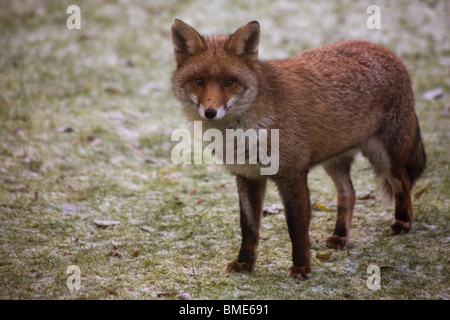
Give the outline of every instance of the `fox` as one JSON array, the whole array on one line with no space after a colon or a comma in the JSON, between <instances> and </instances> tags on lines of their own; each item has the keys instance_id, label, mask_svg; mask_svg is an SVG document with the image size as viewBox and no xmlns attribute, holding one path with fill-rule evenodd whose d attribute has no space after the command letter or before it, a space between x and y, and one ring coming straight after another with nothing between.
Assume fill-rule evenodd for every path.
<instances>
[{"instance_id":1,"label":"fox","mask_svg":"<svg viewBox=\"0 0 450 320\"><path fill-rule=\"evenodd\" d=\"M412 81L405 65L392 51L381 45L359 40L342 41L305 50L290 58L274 60L260 60L258 56L260 37L260 24L253 20L229 35L203 35L181 20L175 19L171 31L176 67L172 76L172 92L180 103L188 120L201 122L203 131L213 128L224 132L228 129L256 129L279 130L279 169L273 175L262 175L259 170L262 164L224 164L227 170L235 176L239 201L241 244L237 259L231 261L225 268L226 273L252 272L255 267L267 181L271 180L276 186L283 204L292 248L292 265L287 272L287 277L304 280L312 276L310 234L311 206L307 178L309 170L321 164L334 183L337 197L337 217L333 234L326 241L326 247L343 251L349 242L352 217L356 199L350 174L352 162L357 154L362 154L373 167L382 192L395 203L394 219L390 227L390 234L395 235L410 232L413 220L411 189L426 167L426 154L416 113Z\"/></svg>"}]
</instances>

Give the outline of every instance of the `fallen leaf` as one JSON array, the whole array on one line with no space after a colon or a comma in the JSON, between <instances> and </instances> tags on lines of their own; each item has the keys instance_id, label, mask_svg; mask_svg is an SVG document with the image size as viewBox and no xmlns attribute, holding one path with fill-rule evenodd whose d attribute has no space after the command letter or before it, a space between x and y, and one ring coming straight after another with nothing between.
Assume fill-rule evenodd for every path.
<instances>
[{"instance_id":1,"label":"fallen leaf","mask_svg":"<svg viewBox=\"0 0 450 320\"><path fill-rule=\"evenodd\" d=\"M140 230L150 233L151 233L155 230L154 229L148 226L144 226L140 228Z\"/></svg>"},{"instance_id":2,"label":"fallen leaf","mask_svg":"<svg viewBox=\"0 0 450 320\"><path fill-rule=\"evenodd\" d=\"M281 211L284 210L284 206L281 204L272 204L263 208L263 213L264 215L277 214Z\"/></svg>"},{"instance_id":3,"label":"fallen leaf","mask_svg":"<svg viewBox=\"0 0 450 320\"><path fill-rule=\"evenodd\" d=\"M371 194L370 192L369 194L367 194L363 196L356 198L359 200L369 200L376 199L375 195Z\"/></svg>"},{"instance_id":4,"label":"fallen leaf","mask_svg":"<svg viewBox=\"0 0 450 320\"><path fill-rule=\"evenodd\" d=\"M154 160L156 159L149 158L145 158L144 162L148 164L155 164L158 163Z\"/></svg>"},{"instance_id":5,"label":"fallen leaf","mask_svg":"<svg viewBox=\"0 0 450 320\"><path fill-rule=\"evenodd\" d=\"M115 250L112 250L108 252L107 255L107 256L116 257L121 257L122 255L122 254Z\"/></svg>"},{"instance_id":6,"label":"fallen leaf","mask_svg":"<svg viewBox=\"0 0 450 320\"><path fill-rule=\"evenodd\" d=\"M331 257L332 253L331 252L327 253L321 253L319 252L316 254L316 258L324 261L328 261Z\"/></svg>"},{"instance_id":7,"label":"fallen leaf","mask_svg":"<svg viewBox=\"0 0 450 320\"><path fill-rule=\"evenodd\" d=\"M115 225L121 224L120 223L119 221L105 220L94 220L94 222L97 226L104 227Z\"/></svg>"},{"instance_id":8,"label":"fallen leaf","mask_svg":"<svg viewBox=\"0 0 450 320\"><path fill-rule=\"evenodd\" d=\"M131 58L124 58L120 60L120 63L124 65L125 66L130 67L134 67L135 65L135 64Z\"/></svg>"},{"instance_id":9,"label":"fallen leaf","mask_svg":"<svg viewBox=\"0 0 450 320\"><path fill-rule=\"evenodd\" d=\"M25 192L29 190L29 186L26 184L24 185L20 185L15 188L16 191L21 192Z\"/></svg>"},{"instance_id":10,"label":"fallen leaf","mask_svg":"<svg viewBox=\"0 0 450 320\"><path fill-rule=\"evenodd\" d=\"M62 133L69 133L74 131L72 127L68 126L62 126L58 128L57 131L57 132Z\"/></svg>"},{"instance_id":11,"label":"fallen leaf","mask_svg":"<svg viewBox=\"0 0 450 320\"><path fill-rule=\"evenodd\" d=\"M157 298L163 298L174 297L177 295L174 293L158 293L157 296Z\"/></svg>"},{"instance_id":12,"label":"fallen leaf","mask_svg":"<svg viewBox=\"0 0 450 320\"><path fill-rule=\"evenodd\" d=\"M324 205L319 202L315 202L312 207L317 210L324 211L332 211L332 209Z\"/></svg>"},{"instance_id":13,"label":"fallen leaf","mask_svg":"<svg viewBox=\"0 0 450 320\"><path fill-rule=\"evenodd\" d=\"M414 195L414 199L417 199L425 193L433 184L431 181L430 183L429 183L423 187L418 190Z\"/></svg>"},{"instance_id":14,"label":"fallen leaf","mask_svg":"<svg viewBox=\"0 0 450 320\"><path fill-rule=\"evenodd\" d=\"M139 255L139 251L141 251L137 248L135 249L133 249L129 254L130 257L137 257Z\"/></svg>"},{"instance_id":15,"label":"fallen leaf","mask_svg":"<svg viewBox=\"0 0 450 320\"><path fill-rule=\"evenodd\" d=\"M202 203L206 201L204 198L200 197L197 199L197 203L199 204Z\"/></svg>"},{"instance_id":16,"label":"fallen leaf","mask_svg":"<svg viewBox=\"0 0 450 320\"><path fill-rule=\"evenodd\" d=\"M105 91L106 92L110 94L117 95L123 95L123 92L119 89L118 88L109 86L104 89Z\"/></svg>"},{"instance_id":17,"label":"fallen leaf","mask_svg":"<svg viewBox=\"0 0 450 320\"><path fill-rule=\"evenodd\" d=\"M444 96L444 92L443 88L438 88L431 90L427 91L422 95L422 99L427 100L436 100L443 97Z\"/></svg>"},{"instance_id":18,"label":"fallen leaf","mask_svg":"<svg viewBox=\"0 0 450 320\"><path fill-rule=\"evenodd\" d=\"M86 139L91 145L95 147L96 146L100 145L102 142L102 140L95 137L91 135L89 135Z\"/></svg>"},{"instance_id":19,"label":"fallen leaf","mask_svg":"<svg viewBox=\"0 0 450 320\"><path fill-rule=\"evenodd\" d=\"M115 249L119 249L122 245L122 244L123 243L112 240L112 243Z\"/></svg>"},{"instance_id":20,"label":"fallen leaf","mask_svg":"<svg viewBox=\"0 0 450 320\"><path fill-rule=\"evenodd\" d=\"M95 36L93 34L83 33L78 37L78 41L82 41L95 39Z\"/></svg>"},{"instance_id":21,"label":"fallen leaf","mask_svg":"<svg viewBox=\"0 0 450 320\"><path fill-rule=\"evenodd\" d=\"M178 298L176 299L183 300L192 300L192 299L189 293L188 292L185 292L181 293L176 296Z\"/></svg>"},{"instance_id":22,"label":"fallen leaf","mask_svg":"<svg viewBox=\"0 0 450 320\"><path fill-rule=\"evenodd\" d=\"M366 249L364 248L362 252L354 256L351 255L349 250L347 250L348 255L349 255L351 260L357 260L363 257L365 254Z\"/></svg>"},{"instance_id":23,"label":"fallen leaf","mask_svg":"<svg viewBox=\"0 0 450 320\"><path fill-rule=\"evenodd\" d=\"M397 269L393 266L385 265L383 266L382 267L381 265L380 270L392 270Z\"/></svg>"}]
</instances>

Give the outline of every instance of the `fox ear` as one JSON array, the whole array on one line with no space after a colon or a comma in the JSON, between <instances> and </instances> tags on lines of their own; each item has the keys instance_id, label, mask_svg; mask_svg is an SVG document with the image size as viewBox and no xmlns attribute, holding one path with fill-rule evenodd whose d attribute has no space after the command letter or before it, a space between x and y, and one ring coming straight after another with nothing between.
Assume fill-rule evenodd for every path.
<instances>
[{"instance_id":1,"label":"fox ear","mask_svg":"<svg viewBox=\"0 0 450 320\"><path fill-rule=\"evenodd\" d=\"M178 65L181 65L188 56L194 55L206 49L203 39L197 31L179 19L175 19L174 23L171 29L172 40L174 47L174 51L176 60Z\"/></svg>"},{"instance_id":2,"label":"fox ear","mask_svg":"<svg viewBox=\"0 0 450 320\"><path fill-rule=\"evenodd\" d=\"M239 29L232 35L228 44L228 48L233 51L239 56L245 58L247 61L252 63L257 61L258 57L258 51L260 36L260 24L256 21L252 21L247 24Z\"/></svg>"}]
</instances>

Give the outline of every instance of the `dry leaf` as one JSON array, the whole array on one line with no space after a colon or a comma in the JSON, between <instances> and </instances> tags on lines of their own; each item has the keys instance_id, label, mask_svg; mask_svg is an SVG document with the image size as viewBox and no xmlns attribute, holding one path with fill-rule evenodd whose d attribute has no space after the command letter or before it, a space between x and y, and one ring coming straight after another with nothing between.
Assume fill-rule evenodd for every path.
<instances>
[{"instance_id":1,"label":"dry leaf","mask_svg":"<svg viewBox=\"0 0 450 320\"><path fill-rule=\"evenodd\" d=\"M370 194L367 194L363 196L356 198L359 200L369 200L376 199L375 195L368 193Z\"/></svg>"},{"instance_id":2,"label":"dry leaf","mask_svg":"<svg viewBox=\"0 0 450 320\"><path fill-rule=\"evenodd\" d=\"M354 256L351 255L349 250L347 250L348 255L349 255L351 260L357 260L363 257L365 254L366 249L364 248L362 252L363 253L360 253Z\"/></svg>"},{"instance_id":3,"label":"dry leaf","mask_svg":"<svg viewBox=\"0 0 450 320\"><path fill-rule=\"evenodd\" d=\"M155 164L158 162L154 159L150 158L145 158L144 162L148 164Z\"/></svg>"},{"instance_id":4,"label":"dry leaf","mask_svg":"<svg viewBox=\"0 0 450 320\"><path fill-rule=\"evenodd\" d=\"M430 90L424 93L423 92L422 99L427 100L436 100L444 96L444 92L443 88L435 88L437 89Z\"/></svg>"},{"instance_id":5,"label":"dry leaf","mask_svg":"<svg viewBox=\"0 0 450 320\"><path fill-rule=\"evenodd\" d=\"M327 253L319 253L319 251L316 255L316 258L324 261L328 261L331 257L332 253L331 252Z\"/></svg>"},{"instance_id":6,"label":"dry leaf","mask_svg":"<svg viewBox=\"0 0 450 320\"><path fill-rule=\"evenodd\" d=\"M110 94L117 95L123 95L123 92L119 89L115 87L107 87L103 90L106 90L104 91Z\"/></svg>"},{"instance_id":7,"label":"dry leaf","mask_svg":"<svg viewBox=\"0 0 450 320\"><path fill-rule=\"evenodd\" d=\"M135 64L131 58L124 58L120 60L120 63L124 65L125 66L130 67L134 67L135 65Z\"/></svg>"},{"instance_id":8,"label":"dry leaf","mask_svg":"<svg viewBox=\"0 0 450 320\"><path fill-rule=\"evenodd\" d=\"M315 202L312 207L317 210L324 211L332 211L332 209L324 205L319 202Z\"/></svg>"},{"instance_id":9,"label":"dry leaf","mask_svg":"<svg viewBox=\"0 0 450 320\"><path fill-rule=\"evenodd\" d=\"M157 296L157 298L163 298L174 297L177 295L174 293L158 293Z\"/></svg>"},{"instance_id":10,"label":"dry leaf","mask_svg":"<svg viewBox=\"0 0 450 320\"><path fill-rule=\"evenodd\" d=\"M429 183L425 186L421 188L414 194L414 198L417 199L421 196L431 187L433 183L431 183L433 182Z\"/></svg>"},{"instance_id":11,"label":"dry leaf","mask_svg":"<svg viewBox=\"0 0 450 320\"><path fill-rule=\"evenodd\" d=\"M117 292L113 290L107 290L108 295L117 295Z\"/></svg>"},{"instance_id":12,"label":"dry leaf","mask_svg":"<svg viewBox=\"0 0 450 320\"><path fill-rule=\"evenodd\" d=\"M101 144L102 142L102 140L95 137L91 135L90 135L86 138L87 140L91 145L95 147Z\"/></svg>"},{"instance_id":13,"label":"dry leaf","mask_svg":"<svg viewBox=\"0 0 450 320\"><path fill-rule=\"evenodd\" d=\"M107 256L116 257L121 257L122 255L122 254L115 250L112 250L108 252Z\"/></svg>"},{"instance_id":14,"label":"dry leaf","mask_svg":"<svg viewBox=\"0 0 450 320\"><path fill-rule=\"evenodd\" d=\"M200 197L197 199L197 203L199 204L202 203L206 201L204 198Z\"/></svg>"},{"instance_id":15,"label":"dry leaf","mask_svg":"<svg viewBox=\"0 0 450 320\"><path fill-rule=\"evenodd\" d=\"M57 132L62 133L69 133L74 131L72 127L68 126L61 126L63 127L59 127L57 130Z\"/></svg>"},{"instance_id":16,"label":"dry leaf","mask_svg":"<svg viewBox=\"0 0 450 320\"><path fill-rule=\"evenodd\" d=\"M263 214L268 215L273 214L277 214L281 211L285 209L284 208L282 204L272 204L263 208Z\"/></svg>"},{"instance_id":17,"label":"dry leaf","mask_svg":"<svg viewBox=\"0 0 450 320\"><path fill-rule=\"evenodd\" d=\"M182 293L181 293L177 295L177 299L182 300L192 300L192 299L189 293L188 292L184 292Z\"/></svg>"},{"instance_id":18,"label":"dry leaf","mask_svg":"<svg viewBox=\"0 0 450 320\"><path fill-rule=\"evenodd\" d=\"M136 248L137 249L133 249L129 254L130 257L136 257L140 254L139 253L140 250Z\"/></svg>"},{"instance_id":19,"label":"dry leaf","mask_svg":"<svg viewBox=\"0 0 450 320\"><path fill-rule=\"evenodd\" d=\"M115 225L121 224L120 223L119 221L103 220L94 220L94 222L97 226L104 227Z\"/></svg>"},{"instance_id":20,"label":"dry leaf","mask_svg":"<svg viewBox=\"0 0 450 320\"><path fill-rule=\"evenodd\" d=\"M122 244L123 243L119 242L112 240L112 245L113 245L115 249L119 249L122 245Z\"/></svg>"},{"instance_id":21,"label":"dry leaf","mask_svg":"<svg viewBox=\"0 0 450 320\"><path fill-rule=\"evenodd\" d=\"M79 36L78 41L82 41L95 39L95 36L93 34L83 33Z\"/></svg>"},{"instance_id":22,"label":"dry leaf","mask_svg":"<svg viewBox=\"0 0 450 320\"><path fill-rule=\"evenodd\" d=\"M152 228L148 226L144 226L140 228L140 230L150 233L154 232L153 231L153 228Z\"/></svg>"},{"instance_id":23,"label":"dry leaf","mask_svg":"<svg viewBox=\"0 0 450 320\"><path fill-rule=\"evenodd\" d=\"M392 270L397 269L393 266L385 265L383 266L382 267L381 265L380 270Z\"/></svg>"}]
</instances>

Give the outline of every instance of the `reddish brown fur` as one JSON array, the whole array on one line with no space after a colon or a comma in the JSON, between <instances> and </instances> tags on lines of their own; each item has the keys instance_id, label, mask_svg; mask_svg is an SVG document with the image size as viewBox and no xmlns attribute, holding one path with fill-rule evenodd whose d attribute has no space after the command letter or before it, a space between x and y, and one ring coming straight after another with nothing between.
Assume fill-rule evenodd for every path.
<instances>
[{"instance_id":1,"label":"reddish brown fur","mask_svg":"<svg viewBox=\"0 0 450 320\"><path fill-rule=\"evenodd\" d=\"M336 185L338 200L338 215L334 234L327 241L328 246L342 250L348 242L355 195L350 178L350 167L354 156L359 150L369 159L383 183L395 198L395 220L391 227L391 234L409 232L413 218L410 192L411 186L424 170L426 158L414 106L414 96L409 75L401 60L390 51L382 46L362 41L346 41L311 49L285 60L258 61L259 23L251 22L230 36L204 37L178 19L171 27L177 65L173 78L174 95L184 104L187 118L202 121L203 129L217 128L223 131L228 128L256 128L279 129L280 138L279 153L280 165L278 173L270 177L277 185L284 204L293 251L293 266L288 273L289 277L306 278L311 274L309 234L310 208L307 175L309 168L322 163ZM237 260L228 265L227 271L251 271L256 260L262 205L267 177L257 174L259 166L227 165L230 172L236 174L241 209L242 246ZM223 119L210 120L201 116L200 108L227 111ZM226 80L233 80L233 87L224 86ZM202 79L204 86L196 86L196 79Z\"/></svg>"}]
</instances>

